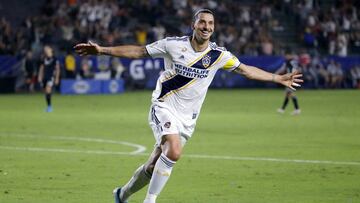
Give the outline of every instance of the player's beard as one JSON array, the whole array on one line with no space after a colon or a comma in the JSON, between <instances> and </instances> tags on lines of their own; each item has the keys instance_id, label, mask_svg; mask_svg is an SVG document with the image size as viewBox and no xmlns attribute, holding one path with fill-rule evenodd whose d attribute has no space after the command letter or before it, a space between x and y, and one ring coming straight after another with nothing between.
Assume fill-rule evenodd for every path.
<instances>
[{"instance_id":1,"label":"player's beard","mask_svg":"<svg viewBox=\"0 0 360 203\"><path fill-rule=\"evenodd\" d=\"M196 32L195 37L195 41L196 39L197 43L201 44L205 43L209 41L211 36L213 32L209 30L208 31L207 29L208 33L207 35L209 36L201 36L203 35L202 32L204 30L198 30L200 31Z\"/></svg>"}]
</instances>

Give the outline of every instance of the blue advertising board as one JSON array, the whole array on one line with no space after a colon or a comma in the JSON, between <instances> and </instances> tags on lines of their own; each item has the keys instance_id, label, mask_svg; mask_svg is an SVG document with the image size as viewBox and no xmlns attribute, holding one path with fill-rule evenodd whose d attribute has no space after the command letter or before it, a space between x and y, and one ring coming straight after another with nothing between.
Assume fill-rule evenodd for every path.
<instances>
[{"instance_id":1,"label":"blue advertising board","mask_svg":"<svg viewBox=\"0 0 360 203\"><path fill-rule=\"evenodd\" d=\"M61 82L60 90L61 94L111 94L120 93L124 92L124 81L122 80L78 80L62 79Z\"/></svg>"},{"instance_id":2,"label":"blue advertising board","mask_svg":"<svg viewBox=\"0 0 360 203\"><path fill-rule=\"evenodd\" d=\"M116 81L111 80L110 76L101 80L72 80L62 79L61 93L66 94L97 94L120 93L124 91L124 86L130 89L135 88L139 88L154 89L156 85L156 81L164 67L164 60L160 58L154 59L150 58L136 59L128 59L105 56L93 56L85 57L75 56L76 66L75 75L81 71L81 66L86 62L94 74L110 72L110 71L121 69L121 75L116 76ZM220 70L216 75L210 87L215 88L236 88L241 87L248 88L257 87L261 88L272 87L277 87L272 83L265 83L249 80L239 75ZM274 72L284 63L284 58L280 56L240 56L239 59L242 63L259 67L270 72ZM333 56L326 56L321 58L321 62L326 66L330 60L334 60L340 64L346 75L351 68L360 64L360 56L341 57ZM0 78L14 77L15 64L19 63L21 59L13 56L0 56ZM65 56L58 56L63 70L65 69Z\"/></svg>"}]
</instances>

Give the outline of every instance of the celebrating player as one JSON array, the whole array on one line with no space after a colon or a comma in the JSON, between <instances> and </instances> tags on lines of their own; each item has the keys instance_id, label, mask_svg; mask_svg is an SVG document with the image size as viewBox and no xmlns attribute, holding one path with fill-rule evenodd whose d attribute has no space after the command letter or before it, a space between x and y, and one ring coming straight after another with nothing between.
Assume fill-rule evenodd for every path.
<instances>
[{"instance_id":1,"label":"celebrating player","mask_svg":"<svg viewBox=\"0 0 360 203\"><path fill-rule=\"evenodd\" d=\"M148 184L148 192L143 203L154 203L171 175L173 167L180 158L184 144L191 138L208 88L218 69L222 69L241 74L251 79L276 82L293 89L301 82L301 75L295 72L283 75L276 75L242 63L233 55L224 48L218 46L214 43L210 42L210 38L214 31L214 16L211 10L201 9L194 14L192 25L193 32L192 36L176 37L171 37L160 40L146 46L134 46L130 45L111 47L102 47L92 42L79 44L74 47L77 53L81 55L94 55L103 54L126 58L159 57L164 58L165 70L158 79L156 87L152 95L152 103L149 114L149 124L153 131L156 142L154 150L150 156L148 161L137 169L132 177L125 185L114 190L115 203L122 203L127 202L130 196Z\"/></svg>"},{"instance_id":2,"label":"celebrating player","mask_svg":"<svg viewBox=\"0 0 360 203\"><path fill-rule=\"evenodd\" d=\"M44 57L41 63L38 76L38 82L41 84L45 91L45 96L47 104L46 112L52 112L51 98L52 88L54 84L57 85L59 84L60 74L60 67L59 62L56 58L53 53L53 49L49 46L44 46Z\"/></svg>"}]
</instances>

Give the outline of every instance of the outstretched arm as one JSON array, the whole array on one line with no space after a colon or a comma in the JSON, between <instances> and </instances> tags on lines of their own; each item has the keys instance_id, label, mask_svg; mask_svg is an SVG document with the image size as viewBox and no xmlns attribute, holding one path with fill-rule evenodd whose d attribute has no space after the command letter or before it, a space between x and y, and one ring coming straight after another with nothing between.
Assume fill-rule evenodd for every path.
<instances>
[{"instance_id":1,"label":"outstretched arm","mask_svg":"<svg viewBox=\"0 0 360 203\"><path fill-rule=\"evenodd\" d=\"M38 76L38 82L41 83L43 79L44 70L44 66L45 65L41 64L39 69Z\"/></svg>"},{"instance_id":2,"label":"outstretched arm","mask_svg":"<svg viewBox=\"0 0 360 203\"><path fill-rule=\"evenodd\" d=\"M299 87L302 85L298 84L303 82L302 78L301 80L302 75L297 71L295 71L295 72L282 75L275 74L264 71L256 67L243 64L239 64L241 65L234 70L234 71L250 79L263 81L274 82L281 84L294 90L296 89L293 87Z\"/></svg>"},{"instance_id":3,"label":"outstretched arm","mask_svg":"<svg viewBox=\"0 0 360 203\"><path fill-rule=\"evenodd\" d=\"M56 64L55 73L55 85L58 85L60 80L60 67L59 63Z\"/></svg>"},{"instance_id":4,"label":"outstretched arm","mask_svg":"<svg viewBox=\"0 0 360 203\"><path fill-rule=\"evenodd\" d=\"M119 46L111 47L104 47L100 46L97 44L89 41L88 43L81 43L74 46L75 51L81 56L88 55L109 55L118 57L131 58L140 58L149 56L145 47L144 46L128 45Z\"/></svg>"}]
</instances>

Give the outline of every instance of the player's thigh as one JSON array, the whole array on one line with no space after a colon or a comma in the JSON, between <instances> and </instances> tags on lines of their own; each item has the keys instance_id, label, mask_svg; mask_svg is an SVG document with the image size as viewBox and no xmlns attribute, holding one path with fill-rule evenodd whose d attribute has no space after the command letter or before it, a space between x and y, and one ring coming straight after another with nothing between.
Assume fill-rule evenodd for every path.
<instances>
[{"instance_id":1,"label":"player's thigh","mask_svg":"<svg viewBox=\"0 0 360 203\"><path fill-rule=\"evenodd\" d=\"M42 82L42 86L44 89L46 93L51 93L52 91L53 84L53 80L51 79L44 79Z\"/></svg>"},{"instance_id":2,"label":"player's thigh","mask_svg":"<svg viewBox=\"0 0 360 203\"><path fill-rule=\"evenodd\" d=\"M52 91L52 86L48 85L46 85L45 89L46 93L51 93Z\"/></svg>"},{"instance_id":3,"label":"player's thigh","mask_svg":"<svg viewBox=\"0 0 360 203\"><path fill-rule=\"evenodd\" d=\"M290 97L294 95L294 90L290 89L291 88L286 87L285 91L286 97Z\"/></svg>"},{"instance_id":4,"label":"player's thigh","mask_svg":"<svg viewBox=\"0 0 360 203\"><path fill-rule=\"evenodd\" d=\"M153 132L156 142L156 146L160 147L162 143L163 139L164 136L169 135L180 135L181 123L174 117L170 111L164 108L154 105L153 105L150 110L149 117L149 124Z\"/></svg>"}]
</instances>

